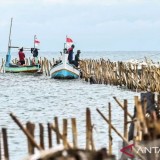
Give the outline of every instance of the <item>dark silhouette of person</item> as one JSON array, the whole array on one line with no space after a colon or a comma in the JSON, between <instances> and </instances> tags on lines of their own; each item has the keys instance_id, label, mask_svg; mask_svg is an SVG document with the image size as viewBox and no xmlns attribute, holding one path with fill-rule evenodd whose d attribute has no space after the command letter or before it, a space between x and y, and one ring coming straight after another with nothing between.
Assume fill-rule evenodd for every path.
<instances>
[{"instance_id":1,"label":"dark silhouette of person","mask_svg":"<svg viewBox=\"0 0 160 160\"><path fill-rule=\"evenodd\" d=\"M74 63L76 67L78 67L80 59L80 55L81 51L79 50L77 50L77 52L75 56L75 60Z\"/></svg>"},{"instance_id":2,"label":"dark silhouette of person","mask_svg":"<svg viewBox=\"0 0 160 160\"><path fill-rule=\"evenodd\" d=\"M74 54L73 50L75 46L74 45L73 43L70 48L68 50L68 60L70 64L73 64L74 63L73 58L73 52Z\"/></svg>"}]
</instances>

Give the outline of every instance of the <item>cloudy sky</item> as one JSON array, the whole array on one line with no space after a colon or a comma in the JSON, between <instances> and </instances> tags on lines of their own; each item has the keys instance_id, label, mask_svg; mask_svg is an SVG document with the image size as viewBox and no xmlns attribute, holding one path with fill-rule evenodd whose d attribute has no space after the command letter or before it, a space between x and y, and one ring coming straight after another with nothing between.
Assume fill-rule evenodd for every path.
<instances>
[{"instance_id":1,"label":"cloudy sky","mask_svg":"<svg viewBox=\"0 0 160 160\"><path fill-rule=\"evenodd\" d=\"M35 34L41 43L40 47L42 51L57 51L62 50L66 35L70 36L74 41L77 49L85 51L145 51L160 50L160 0L0 0L0 51L6 51L7 49L10 21L11 17L13 17L12 37L12 45L29 47L33 46L33 38Z\"/></svg>"}]
</instances>

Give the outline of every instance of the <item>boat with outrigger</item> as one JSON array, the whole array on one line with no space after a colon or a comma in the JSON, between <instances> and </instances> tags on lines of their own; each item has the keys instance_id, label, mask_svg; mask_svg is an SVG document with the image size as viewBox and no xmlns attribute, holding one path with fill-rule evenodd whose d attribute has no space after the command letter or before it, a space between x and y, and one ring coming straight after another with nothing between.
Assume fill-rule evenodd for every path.
<instances>
[{"instance_id":1,"label":"boat with outrigger","mask_svg":"<svg viewBox=\"0 0 160 160\"><path fill-rule=\"evenodd\" d=\"M20 49L20 47L11 46L11 32L12 24L12 20L11 18L10 32L9 34L8 49L6 57L5 68L5 72L8 73L6 72L13 73L18 73L22 72L27 73L33 73L40 72L41 67L39 63L37 62L39 61L35 61L35 63L30 63L30 65L21 65L18 63L11 63L11 49L14 48ZM35 35L34 38L34 48L22 48L26 51L30 51L32 52L36 49L35 46Z\"/></svg>"},{"instance_id":2,"label":"boat with outrigger","mask_svg":"<svg viewBox=\"0 0 160 160\"><path fill-rule=\"evenodd\" d=\"M50 71L51 78L58 79L75 79L79 78L80 74L80 70L73 64L70 64L68 60L68 55L67 50L65 46L66 43L64 43L64 47L63 54L61 51L61 57L62 57L60 62L59 62L53 66L52 67Z\"/></svg>"},{"instance_id":3,"label":"boat with outrigger","mask_svg":"<svg viewBox=\"0 0 160 160\"><path fill-rule=\"evenodd\" d=\"M12 63L11 62L11 50L12 46L10 46L8 52L6 56L5 70L6 74L7 72L14 73L18 73L22 72L29 73L35 73L39 71L40 71L41 66L40 65L39 63L34 63L36 64L31 63L30 65L21 65L17 63L16 64Z\"/></svg>"}]
</instances>

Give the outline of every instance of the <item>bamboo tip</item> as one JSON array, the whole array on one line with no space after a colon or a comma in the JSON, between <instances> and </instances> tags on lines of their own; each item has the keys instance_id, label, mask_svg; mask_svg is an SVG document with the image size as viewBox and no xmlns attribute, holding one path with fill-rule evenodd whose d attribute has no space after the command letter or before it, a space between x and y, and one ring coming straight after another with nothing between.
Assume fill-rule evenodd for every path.
<instances>
[{"instance_id":1,"label":"bamboo tip","mask_svg":"<svg viewBox=\"0 0 160 160\"><path fill-rule=\"evenodd\" d=\"M9 115L12 117L15 115L11 112Z\"/></svg>"}]
</instances>

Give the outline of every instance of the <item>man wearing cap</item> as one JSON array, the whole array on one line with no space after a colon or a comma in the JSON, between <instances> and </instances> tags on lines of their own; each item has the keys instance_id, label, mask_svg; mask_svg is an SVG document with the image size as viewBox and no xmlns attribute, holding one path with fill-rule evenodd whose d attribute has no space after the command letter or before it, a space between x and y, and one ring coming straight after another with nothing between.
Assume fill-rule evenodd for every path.
<instances>
[{"instance_id":1,"label":"man wearing cap","mask_svg":"<svg viewBox=\"0 0 160 160\"><path fill-rule=\"evenodd\" d=\"M75 63L74 63L77 68L80 60L80 55L81 51L79 50L77 50L77 54L75 56Z\"/></svg>"}]
</instances>

